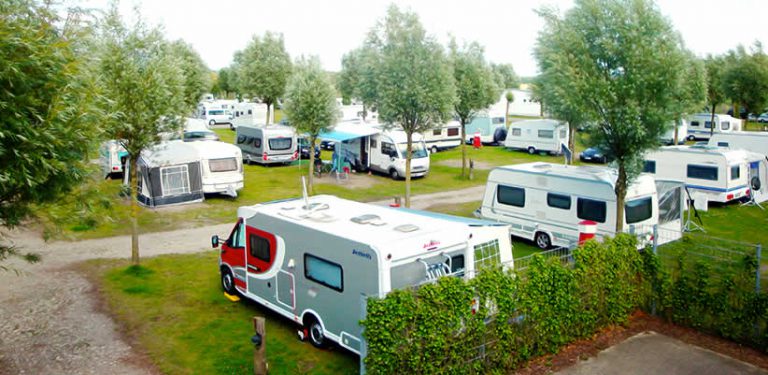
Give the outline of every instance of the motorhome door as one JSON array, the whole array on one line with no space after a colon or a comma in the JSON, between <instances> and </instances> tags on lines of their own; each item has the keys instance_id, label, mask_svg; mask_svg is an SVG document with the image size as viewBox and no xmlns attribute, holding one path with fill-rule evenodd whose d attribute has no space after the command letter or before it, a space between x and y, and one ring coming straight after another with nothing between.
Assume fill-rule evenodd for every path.
<instances>
[{"instance_id":1,"label":"motorhome door","mask_svg":"<svg viewBox=\"0 0 768 375\"><path fill-rule=\"evenodd\" d=\"M274 235L249 226L246 229L247 252L246 256L247 270L249 274L263 274L271 269L276 257L277 240Z\"/></svg>"}]
</instances>

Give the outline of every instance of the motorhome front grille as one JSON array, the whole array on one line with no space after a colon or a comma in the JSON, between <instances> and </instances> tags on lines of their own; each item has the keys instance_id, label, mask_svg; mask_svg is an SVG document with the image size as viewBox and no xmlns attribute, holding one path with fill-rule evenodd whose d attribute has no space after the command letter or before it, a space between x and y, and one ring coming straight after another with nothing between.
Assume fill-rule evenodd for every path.
<instances>
[{"instance_id":1,"label":"motorhome front grille","mask_svg":"<svg viewBox=\"0 0 768 375\"><path fill-rule=\"evenodd\" d=\"M237 170L237 163L236 158L225 158L221 159L217 159L209 160L209 167L211 172L224 172L233 171Z\"/></svg>"}]
</instances>

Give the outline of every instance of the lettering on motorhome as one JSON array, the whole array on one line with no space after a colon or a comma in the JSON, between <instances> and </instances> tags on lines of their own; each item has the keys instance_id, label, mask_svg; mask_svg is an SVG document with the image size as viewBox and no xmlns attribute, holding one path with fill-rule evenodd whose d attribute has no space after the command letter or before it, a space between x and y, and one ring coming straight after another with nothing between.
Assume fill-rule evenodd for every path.
<instances>
[{"instance_id":1,"label":"lettering on motorhome","mask_svg":"<svg viewBox=\"0 0 768 375\"><path fill-rule=\"evenodd\" d=\"M371 260L372 259L372 255L368 253L354 249L353 248L352 254L355 255Z\"/></svg>"},{"instance_id":2,"label":"lettering on motorhome","mask_svg":"<svg viewBox=\"0 0 768 375\"><path fill-rule=\"evenodd\" d=\"M440 246L440 242L436 240L431 240L430 242L423 245L424 250L425 249L434 247L436 248L439 244Z\"/></svg>"}]
</instances>

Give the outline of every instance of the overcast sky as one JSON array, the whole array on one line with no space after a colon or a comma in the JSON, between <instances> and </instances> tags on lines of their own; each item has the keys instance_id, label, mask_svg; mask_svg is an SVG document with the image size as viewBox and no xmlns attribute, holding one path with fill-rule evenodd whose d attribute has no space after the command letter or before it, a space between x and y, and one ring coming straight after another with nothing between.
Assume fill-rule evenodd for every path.
<instances>
[{"instance_id":1,"label":"overcast sky","mask_svg":"<svg viewBox=\"0 0 768 375\"><path fill-rule=\"evenodd\" d=\"M477 41L485 46L487 58L492 62L512 64L519 75L528 76L537 74L536 64L531 55L537 34L543 24L533 10L545 5L556 5L562 12L572 6L571 0L474 0L468 1L418 0L272 0L220 0L216 1L178 0L123 0L120 4L121 13L130 18L134 7L139 6L143 17L152 23L163 25L169 39L183 39L193 45L211 69L217 70L230 64L234 52L244 48L254 34L262 34L268 30L283 33L287 49L292 58L301 55L318 55L326 70L339 71L341 55L361 44L367 31L385 14L388 4L393 3L417 13L428 32L445 44L448 34L455 35L459 41ZM755 41L768 42L767 0L658 0L659 9L682 35L688 48L698 55L723 53L739 44L750 45ZM73 0L90 7L106 8L107 0Z\"/></svg>"}]
</instances>

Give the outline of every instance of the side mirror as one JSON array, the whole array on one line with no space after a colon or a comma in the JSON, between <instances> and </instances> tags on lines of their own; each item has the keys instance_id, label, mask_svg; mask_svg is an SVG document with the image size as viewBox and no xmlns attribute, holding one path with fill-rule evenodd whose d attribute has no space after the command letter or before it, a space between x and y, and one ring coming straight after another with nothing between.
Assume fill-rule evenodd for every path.
<instances>
[{"instance_id":1,"label":"side mirror","mask_svg":"<svg viewBox=\"0 0 768 375\"><path fill-rule=\"evenodd\" d=\"M219 236L217 235L213 235L211 239L211 242L212 248L218 248L219 246Z\"/></svg>"}]
</instances>

